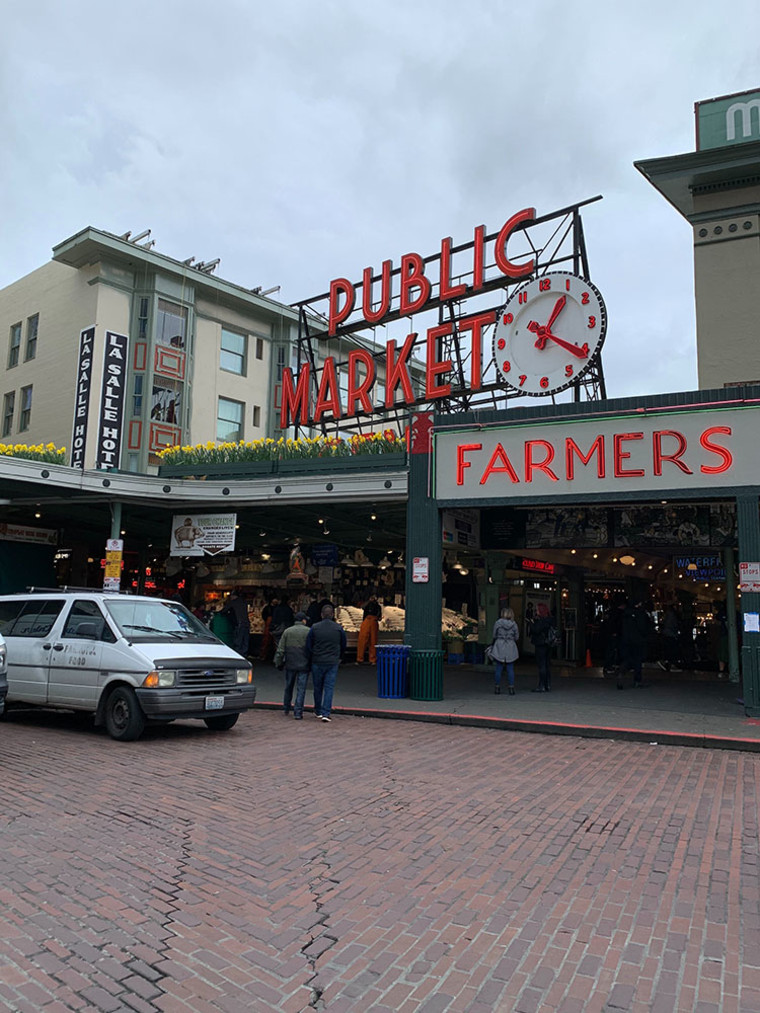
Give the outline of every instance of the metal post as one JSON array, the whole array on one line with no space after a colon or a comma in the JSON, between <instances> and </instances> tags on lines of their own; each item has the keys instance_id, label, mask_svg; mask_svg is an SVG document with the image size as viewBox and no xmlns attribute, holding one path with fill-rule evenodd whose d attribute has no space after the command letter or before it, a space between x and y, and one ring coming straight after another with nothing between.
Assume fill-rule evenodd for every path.
<instances>
[{"instance_id":1,"label":"metal post","mask_svg":"<svg viewBox=\"0 0 760 1013\"><path fill-rule=\"evenodd\" d=\"M744 632L741 653L741 668L745 713L749 716L756 717L760 716L760 633ZM760 538L759 507L757 494L737 495L737 513L739 552L739 562L760 562ZM741 614L760 612L760 593L750 592L742 592Z\"/></svg>"},{"instance_id":2,"label":"metal post","mask_svg":"<svg viewBox=\"0 0 760 1013\"><path fill-rule=\"evenodd\" d=\"M110 538L113 539L119 539L121 536L122 510L122 506L121 502L110 502L111 521Z\"/></svg>"},{"instance_id":3,"label":"metal post","mask_svg":"<svg viewBox=\"0 0 760 1013\"><path fill-rule=\"evenodd\" d=\"M726 547L723 552L724 566L726 577L726 613L728 644L728 676L730 681L736 683L740 682L740 673L738 639L736 599L735 572L735 555L733 547Z\"/></svg>"},{"instance_id":4,"label":"metal post","mask_svg":"<svg viewBox=\"0 0 760 1013\"><path fill-rule=\"evenodd\" d=\"M429 495L428 484L430 456L429 443L429 431L432 415L415 416L409 458L409 488L407 514L406 555L406 615L405 642L415 650L441 650L442 558L441 522L436 501ZM428 578L426 582L414 582L413 577L413 562L415 558L427 559Z\"/></svg>"}]
</instances>

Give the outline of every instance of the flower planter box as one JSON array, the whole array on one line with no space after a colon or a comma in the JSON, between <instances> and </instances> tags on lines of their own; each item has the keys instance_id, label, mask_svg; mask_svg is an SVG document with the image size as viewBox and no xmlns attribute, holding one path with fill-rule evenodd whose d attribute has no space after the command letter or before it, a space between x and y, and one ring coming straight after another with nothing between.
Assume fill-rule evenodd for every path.
<instances>
[{"instance_id":1,"label":"flower planter box","mask_svg":"<svg viewBox=\"0 0 760 1013\"><path fill-rule=\"evenodd\" d=\"M159 477L179 479L193 477L201 477L213 480L227 480L233 477L240 479L265 477L274 474L277 462L273 460L266 461L234 462L218 464L167 464L159 466Z\"/></svg>"},{"instance_id":2,"label":"flower planter box","mask_svg":"<svg viewBox=\"0 0 760 1013\"><path fill-rule=\"evenodd\" d=\"M212 464L164 464L159 467L159 477L164 478L175 478L202 477L212 480L246 479L279 474L286 475L316 472L332 475L347 471L397 470L406 466L406 452L374 454L360 454L342 457L336 456L294 458L244 462L232 462Z\"/></svg>"}]
</instances>

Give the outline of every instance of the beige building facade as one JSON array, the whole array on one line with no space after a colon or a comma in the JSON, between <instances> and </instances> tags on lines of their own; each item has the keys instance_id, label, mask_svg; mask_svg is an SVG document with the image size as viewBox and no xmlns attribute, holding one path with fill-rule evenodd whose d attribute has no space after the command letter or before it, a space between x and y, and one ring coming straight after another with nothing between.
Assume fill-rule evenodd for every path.
<instances>
[{"instance_id":1,"label":"beige building facade","mask_svg":"<svg viewBox=\"0 0 760 1013\"><path fill-rule=\"evenodd\" d=\"M128 337L123 384L123 416L118 468L139 473L156 469L159 451L169 446L223 440L251 440L279 433L275 407L283 365L290 364L297 332L298 314L288 306L213 276L210 268L180 262L123 238L89 227L55 247L52 261L0 291L0 341L4 334L7 346L0 345L0 443L52 443L70 448L77 400L80 333L94 327L83 466L95 467L106 339L109 332Z\"/></svg>"},{"instance_id":2,"label":"beige building facade","mask_svg":"<svg viewBox=\"0 0 760 1013\"><path fill-rule=\"evenodd\" d=\"M637 162L636 167L688 221L693 231L698 378L700 390L760 383L760 317L756 296L760 285L760 90L697 102L695 107L697 150L689 153Z\"/></svg>"}]
</instances>

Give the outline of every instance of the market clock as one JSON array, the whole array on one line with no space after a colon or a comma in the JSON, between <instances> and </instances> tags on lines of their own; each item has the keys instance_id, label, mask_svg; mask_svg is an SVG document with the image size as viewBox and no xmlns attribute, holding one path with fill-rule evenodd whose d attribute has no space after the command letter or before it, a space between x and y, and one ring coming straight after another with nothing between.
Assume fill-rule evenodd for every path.
<instances>
[{"instance_id":1,"label":"market clock","mask_svg":"<svg viewBox=\"0 0 760 1013\"><path fill-rule=\"evenodd\" d=\"M568 272L552 272L531 280L516 290L498 316L493 338L493 352L498 374L507 385L523 395L537 396L550 395L566 388L582 378L599 356L606 332L606 309L600 293L588 280Z\"/></svg>"}]
</instances>

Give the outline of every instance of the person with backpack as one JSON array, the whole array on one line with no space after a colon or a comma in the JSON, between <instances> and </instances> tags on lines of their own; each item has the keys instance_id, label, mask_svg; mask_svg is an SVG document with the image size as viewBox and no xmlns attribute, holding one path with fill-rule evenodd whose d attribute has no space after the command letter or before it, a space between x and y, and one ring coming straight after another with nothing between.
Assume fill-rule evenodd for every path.
<instances>
[{"instance_id":1,"label":"person with backpack","mask_svg":"<svg viewBox=\"0 0 760 1013\"><path fill-rule=\"evenodd\" d=\"M642 682L642 668L646 655L648 642L652 626L652 622L644 606L644 601L639 598L629 604L624 611L621 635L621 664L618 671L617 684L618 689L624 689L623 679L627 671L631 671L633 675L633 685L634 689L646 687L650 684Z\"/></svg>"},{"instance_id":2,"label":"person with backpack","mask_svg":"<svg viewBox=\"0 0 760 1013\"><path fill-rule=\"evenodd\" d=\"M501 609L500 617L494 624L491 649L491 659L495 664L495 679L494 692L500 695L502 670L506 667L508 688L509 695L515 695L515 685L514 662L520 657L516 644L519 634L519 629L514 617L514 611L510 608Z\"/></svg>"},{"instance_id":3,"label":"person with backpack","mask_svg":"<svg viewBox=\"0 0 760 1013\"><path fill-rule=\"evenodd\" d=\"M530 628L530 637L534 646L538 670L538 686L531 692L551 692L551 684L550 654L556 640L556 630L548 606L542 602L536 606L536 615Z\"/></svg>"}]
</instances>

